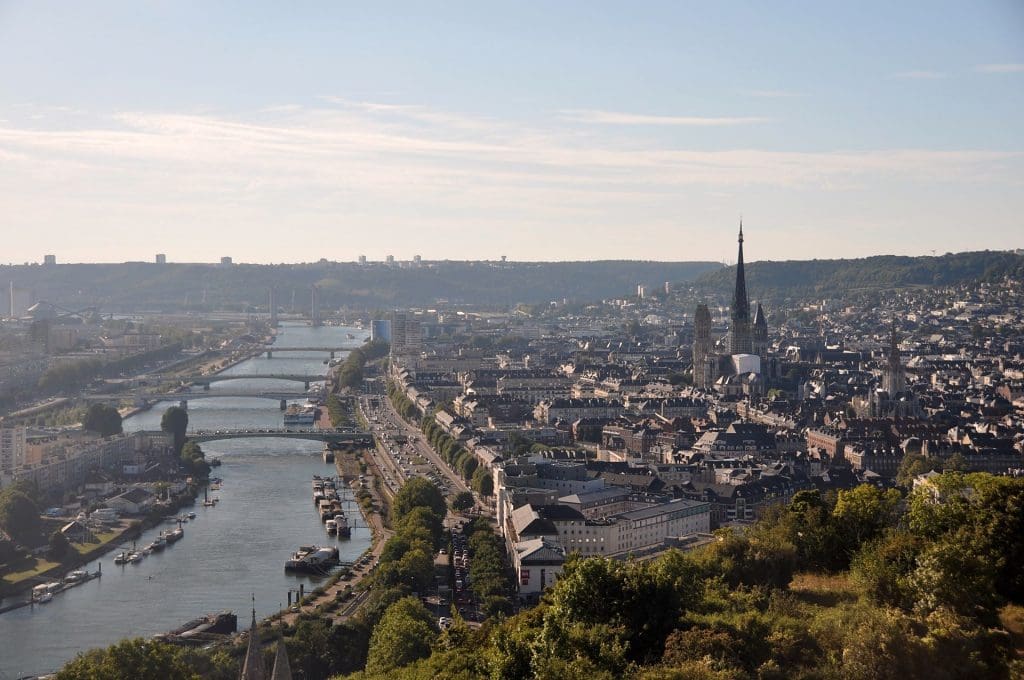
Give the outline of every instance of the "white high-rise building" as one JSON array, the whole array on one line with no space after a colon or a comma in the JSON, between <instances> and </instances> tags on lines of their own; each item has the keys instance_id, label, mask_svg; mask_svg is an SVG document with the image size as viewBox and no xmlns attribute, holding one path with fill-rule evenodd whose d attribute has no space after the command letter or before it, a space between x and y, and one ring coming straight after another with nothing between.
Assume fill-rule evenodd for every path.
<instances>
[{"instance_id":1,"label":"white high-rise building","mask_svg":"<svg viewBox=\"0 0 1024 680\"><path fill-rule=\"evenodd\" d=\"M0 480L5 481L11 479L15 470L24 464L26 453L26 429L22 427L0 427Z\"/></svg>"}]
</instances>

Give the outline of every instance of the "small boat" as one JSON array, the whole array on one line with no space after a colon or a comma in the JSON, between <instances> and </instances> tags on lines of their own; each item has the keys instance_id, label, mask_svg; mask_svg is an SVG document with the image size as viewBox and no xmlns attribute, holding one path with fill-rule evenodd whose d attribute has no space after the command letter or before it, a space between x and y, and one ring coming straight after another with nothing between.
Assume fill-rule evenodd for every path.
<instances>
[{"instance_id":1,"label":"small boat","mask_svg":"<svg viewBox=\"0 0 1024 680\"><path fill-rule=\"evenodd\" d=\"M69 573L64 579L65 583L70 583L72 584L80 582L87 579L89 575L86 571L79 569L80 570L75 570Z\"/></svg>"},{"instance_id":2,"label":"small boat","mask_svg":"<svg viewBox=\"0 0 1024 680\"><path fill-rule=\"evenodd\" d=\"M173 543L183 538L184 533L182 527L178 526L177 528L169 532L164 535L165 540L168 544Z\"/></svg>"},{"instance_id":3,"label":"small boat","mask_svg":"<svg viewBox=\"0 0 1024 680\"><path fill-rule=\"evenodd\" d=\"M314 573L325 573L332 567L339 563L339 551L337 547L304 546L297 550L285 564L285 570Z\"/></svg>"},{"instance_id":4,"label":"small boat","mask_svg":"<svg viewBox=\"0 0 1024 680\"><path fill-rule=\"evenodd\" d=\"M337 533L340 538L351 538L351 529L346 516L343 512L336 515L334 519L336 526Z\"/></svg>"},{"instance_id":5,"label":"small boat","mask_svg":"<svg viewBox=\"0 0 1024 680\"><path fill-rule=\"evenodd\" d=\"M138 564L144 559L144 555L145 554L133 551L128 555L127 559L129 563L134 564Z\"/></svg>"},{"instance_id":6,"label":"small boat","mask_svg":"<svg viewBox=\"0 0 1024 680\"><path fill-rule=\"evenodd\" d=\"M196 518L196 514L194 511L190 511L187 515L188 519L193 520Z\"/></svg>"},{"instance_id":7,"label":"small boat","mask_svg":"<svg viewBox=\"0 0 1024 680\"><path fill-rule=\"evenodd\" d=\"M328 519L325 524L327 533L329 535L336 535L338 532L338 528L335 519Z\"/></svg>"},{"instance_id":8,"label":"small boat","mask_svg":"<svg viewBox=\"0 0 1024 680\"><path fill-rule=\"evenodd\" d=\"M166 547L167 543L166 539L161 534L152 542L146 547L152 552L157 552L162 551Z\"/></svg>"},{"instance_id":9,"label":"small boat","mask_svg":"<svg viewBox=\"0 0 1024 680\"><path fill-rule=\"evenodd\" d=\"M126 564L129 560L129 555L126 551L122 551L114 557L114 565L122 565Z\"/></svg>"},{"instance_id":10,"label":"small boat","mask_svg":"<svg viewBox=\"0 0 1024 680\"><path fill-rule=\"evenodd\" d=\"M45 583L37 585L33 588L31 596L32 601L39 603L45 603L52 600L53 594L61 589L61 584L54 582Z\"/></svg>"}]
</instances>

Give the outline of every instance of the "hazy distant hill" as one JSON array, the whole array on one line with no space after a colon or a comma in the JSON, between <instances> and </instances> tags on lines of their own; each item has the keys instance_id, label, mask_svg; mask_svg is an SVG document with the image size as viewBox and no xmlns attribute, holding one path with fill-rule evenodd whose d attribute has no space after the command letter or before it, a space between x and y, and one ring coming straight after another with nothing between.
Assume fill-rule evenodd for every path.
<instances>
[{"instance_id":1,"label":"hazy distant hill","mask_svg":"<svg viewBox=\"0 0 1024 680\"><path fill-rule=\"evenodd\" d=\"M880 256L849 260L771 261L748 263L745 269L748 290L752 298L820 292L883 289L925 285L953 285L980 279L991 280L1009 275L1024 277L1024 256L1004 251L978 251L930 257ZM734 283L735 267L728 267L707 273L698 279L698 285L720 290L728 290Z\"/></svg>"},{"instance_id":2,"label":"hazy distant hill","mask_svg":"<svg viewBox=\"0 0 1024 680\"><path fill-rule=\"evenodd\" d=\"M487 304L540 303L561 298L582 301L635 294L638 283L659 287L666 281L677 283L692 281L702 274L721 267L719 263L615 261L543 263L452 262L430 262L418 267L387 266L382 264L324 263L293 265L267 265L157 264L149 263L38 265L0 266L0 283L5 289L12 280L17 287L34 291L36 299L44 299L72 310L98 304L104 310L201 308L241 308L246 304L266 307L269 287L275 286L279 308L290 309L294 295L296 309L309 310L311 285L319 284L324 308L348 305L365 308L432 305L441 300ZM7 309L6 299L0 310Z\"/></svg>"}]
</instances>

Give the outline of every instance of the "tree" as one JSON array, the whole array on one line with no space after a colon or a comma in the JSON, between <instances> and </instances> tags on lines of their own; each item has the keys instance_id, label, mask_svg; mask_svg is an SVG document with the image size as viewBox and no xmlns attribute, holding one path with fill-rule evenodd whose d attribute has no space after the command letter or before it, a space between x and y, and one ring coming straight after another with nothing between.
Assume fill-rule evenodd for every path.
<instances>
[{"instance_id":1,"label":"tree","mask_svg":"<svg viewBox=\"0 0 1024 680\"><path fill-rule=\"evenodd\" d=\"M457 494L452 501L452 508L457 511L462 511L470 509L475 505L475 500L472 493L467 491L464 491Z\"/></svg>"},{"instance_id":2,"label":"tree","mask_svg":"<svg viewBox=\"0 0 1024 680\"><path fill-rule=\"evenodd\" d=\"M935 469L935 465L926 457L920 454L906 454L901 462L896 477L896 481L899 486L909 488L912 484L915 477L919 475Z\"/></svg>"},{"instance_id":3,"label":"tree","mask_svg":"<svg viewBox=\"0 0 1024 680\"><path fill-rule=\"evenodd\" d=\"M185 443L188 424L188 414L186 410L177 406L172 406L165 411L161 419L161 430L173 435L175 452L180 454Z\"/></svg>"},{"instance_id":4,"label":"tree","mask_svg":"<svg viewBox=\"0 0 1024 680\"><path fill-rule=\"evenodd\" d=\"M205 458L205 454L199 445L193 441L187 441L181 449L181 453L180 457L183 465L194 475L202 477L206 477L209 473L210 467Z\"/></svg>"},{"instance_id":5,"label":"tree","mask_svg":"<svg viewBox=\"0 0 1024 680\"><path fill-rule=\"evenodd\" d=\"M184 663L178 650L171 645L137 638L124 641L107 648L94 650L81 654L63 668L56 676L56 680L119 680L125 678L137 680L198 680L199 676Z\"/></svg>"},{"instance_id":6,"label":"tree","mask_svg":"<svg viewBox=\"0 0 1024 680\"><path fill-rule=\"evenodd\" d=\"M87 410L82 420L82 425L85 430L98 433L105 438L123 432L121 415L116 408L99 403L93 403Z\"/></svg>"},{"instance_id":7,"label":"tree","mask_svg":"<svg viewBox=\"0 0 1024 680\"><path fill-rule=\"evenodd\" d=\"M420 477L415 477L404 484L395 496L392 507L393 516L395 521L399 521L405 515L417 507L426 507L443 518L447 512L446 502L439 489L427 479Z\"/></svg>"},{"instance_id":8,"label":"tree","mask_svg":"<svg viewBox=\"0 0 1024 680\"><path fill-rule=\"evenodd\" d=\"M473 490L483 497L487 497L493 494L493 480L489 470L484 467L478 467L474 473L471 484Z\"/></svg>"},{"instance_id":9,"label":"tree","mask_svg":"<svg viewBox=\"0 0 1024 680\"><path fill-rule=\"evenodd\" d=\"M51 560L59 561L63 559L71 548L70 542L64 534L59 529L52 532L49 539L48 556Z\"/></svg>"},{"instance_id":10,"label":"tree","mask_svg":"<svg viewBox=\"0 0 1024 680\"><path fill-rule=\"evenodd\" d=\"M901 497L897 490L891 489L884 492L868 484L863 484L853 489L839 492L833 515L840 533L844 537L847 554L850 558L867 541L877 537L885 527L892 524L894 514Z\"/></svg>"},{"instance_id":11,"label":"tree","mask_svg":"<svg viewBox=\"0 0 1024 680\"><path fill-rule=\"evenodd\" d=\"M6 490L0 494L0 527L18 543L32 545L38 540L41 528L40 512L35 503L24 493L14 490Z\"/></svg>"},{"instance_id":12,"label":"tree","mask_svg":"<svg viewBox=\"0 0 1024 680\"><path fill-rule=\"evenodd\" d=\"M432 616L417 598L408 597L400 600L389 607L375 628L371 640L367 660L366 671L369 675L389 672L430 654L432 641L438 636L432 624Z\"/></svg>"},{"instance_id":13,"label":"tree","mask_svg":"<svg viewBox=\"0 0 1024 680\"><path fill-rule=\"evenodd\" d=\"M397 534L411 538L424 531L429 537L429 544L434 547L439 547L444 532L443 517L433 512L429 507L419 506L406 513L398 520L394 524Z\"/></svg>"}]
</instances>

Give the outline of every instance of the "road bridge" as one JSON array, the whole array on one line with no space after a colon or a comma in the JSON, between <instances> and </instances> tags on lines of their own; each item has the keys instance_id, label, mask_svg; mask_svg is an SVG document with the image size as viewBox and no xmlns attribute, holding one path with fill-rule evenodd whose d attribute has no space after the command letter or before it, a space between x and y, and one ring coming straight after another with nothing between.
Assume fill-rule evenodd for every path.
<instances>
[{"instance_id":1,"label":"road bridge","mask_svg":"<svg viewBox=\"0 0 1024 680\"><path fill-rule=\"evenodd\" d=\"M207 385L228 380L272 379L306 383L326 380L326 374L313 375L305 374L280 373L282 374L257 374L251 375L229 374L194 375L184 376L176 378L183 383L190 383L194 385Z\"/></svg>"},{"instance_id":2,"label":"road bridge","mask_svg":"<svg viewBox=\"0 0 1024 680\"><path fill-rule=\"evenodd\" d=\"M115 393L88 395L80 397L85 400L98 402L145 401L152 403L158 401L190 401L196 399L219 398L257 398L277 400L291 400L304 398L308 395L302 391L249 391L211 390L212 391L188 392L152 393L141 392L125 393Z\"/></svg>"},{"instance_id":3,"label":"road bridge","mask_svg":"<svg viewBox=\"0 0 1024 680\"><path fill-rule=\"evenodd\" d=\"M318 352L329 353L331 359L335 358L337 352L342 352L351 351L352 347L322 346L305 346L299 347L266 345L265 350L268 359L273 359L273 352Z\"/></svg>"},{"instance_id":4,"label":"road bridge","mask_svg":"<svg viewBox=\"0 0 1024 680\"><path fill-rule=\"evenodd\" d=\"M282 429L264 428L252 428L248 429L198 430L189 432L186 437L198 443L219 440L247 438L280 438L314 440L325 442L366 446L373 446L374 440L372 433L358 430L327 430L303 428L286 428Z\"/></svg>"}]
</instances>

